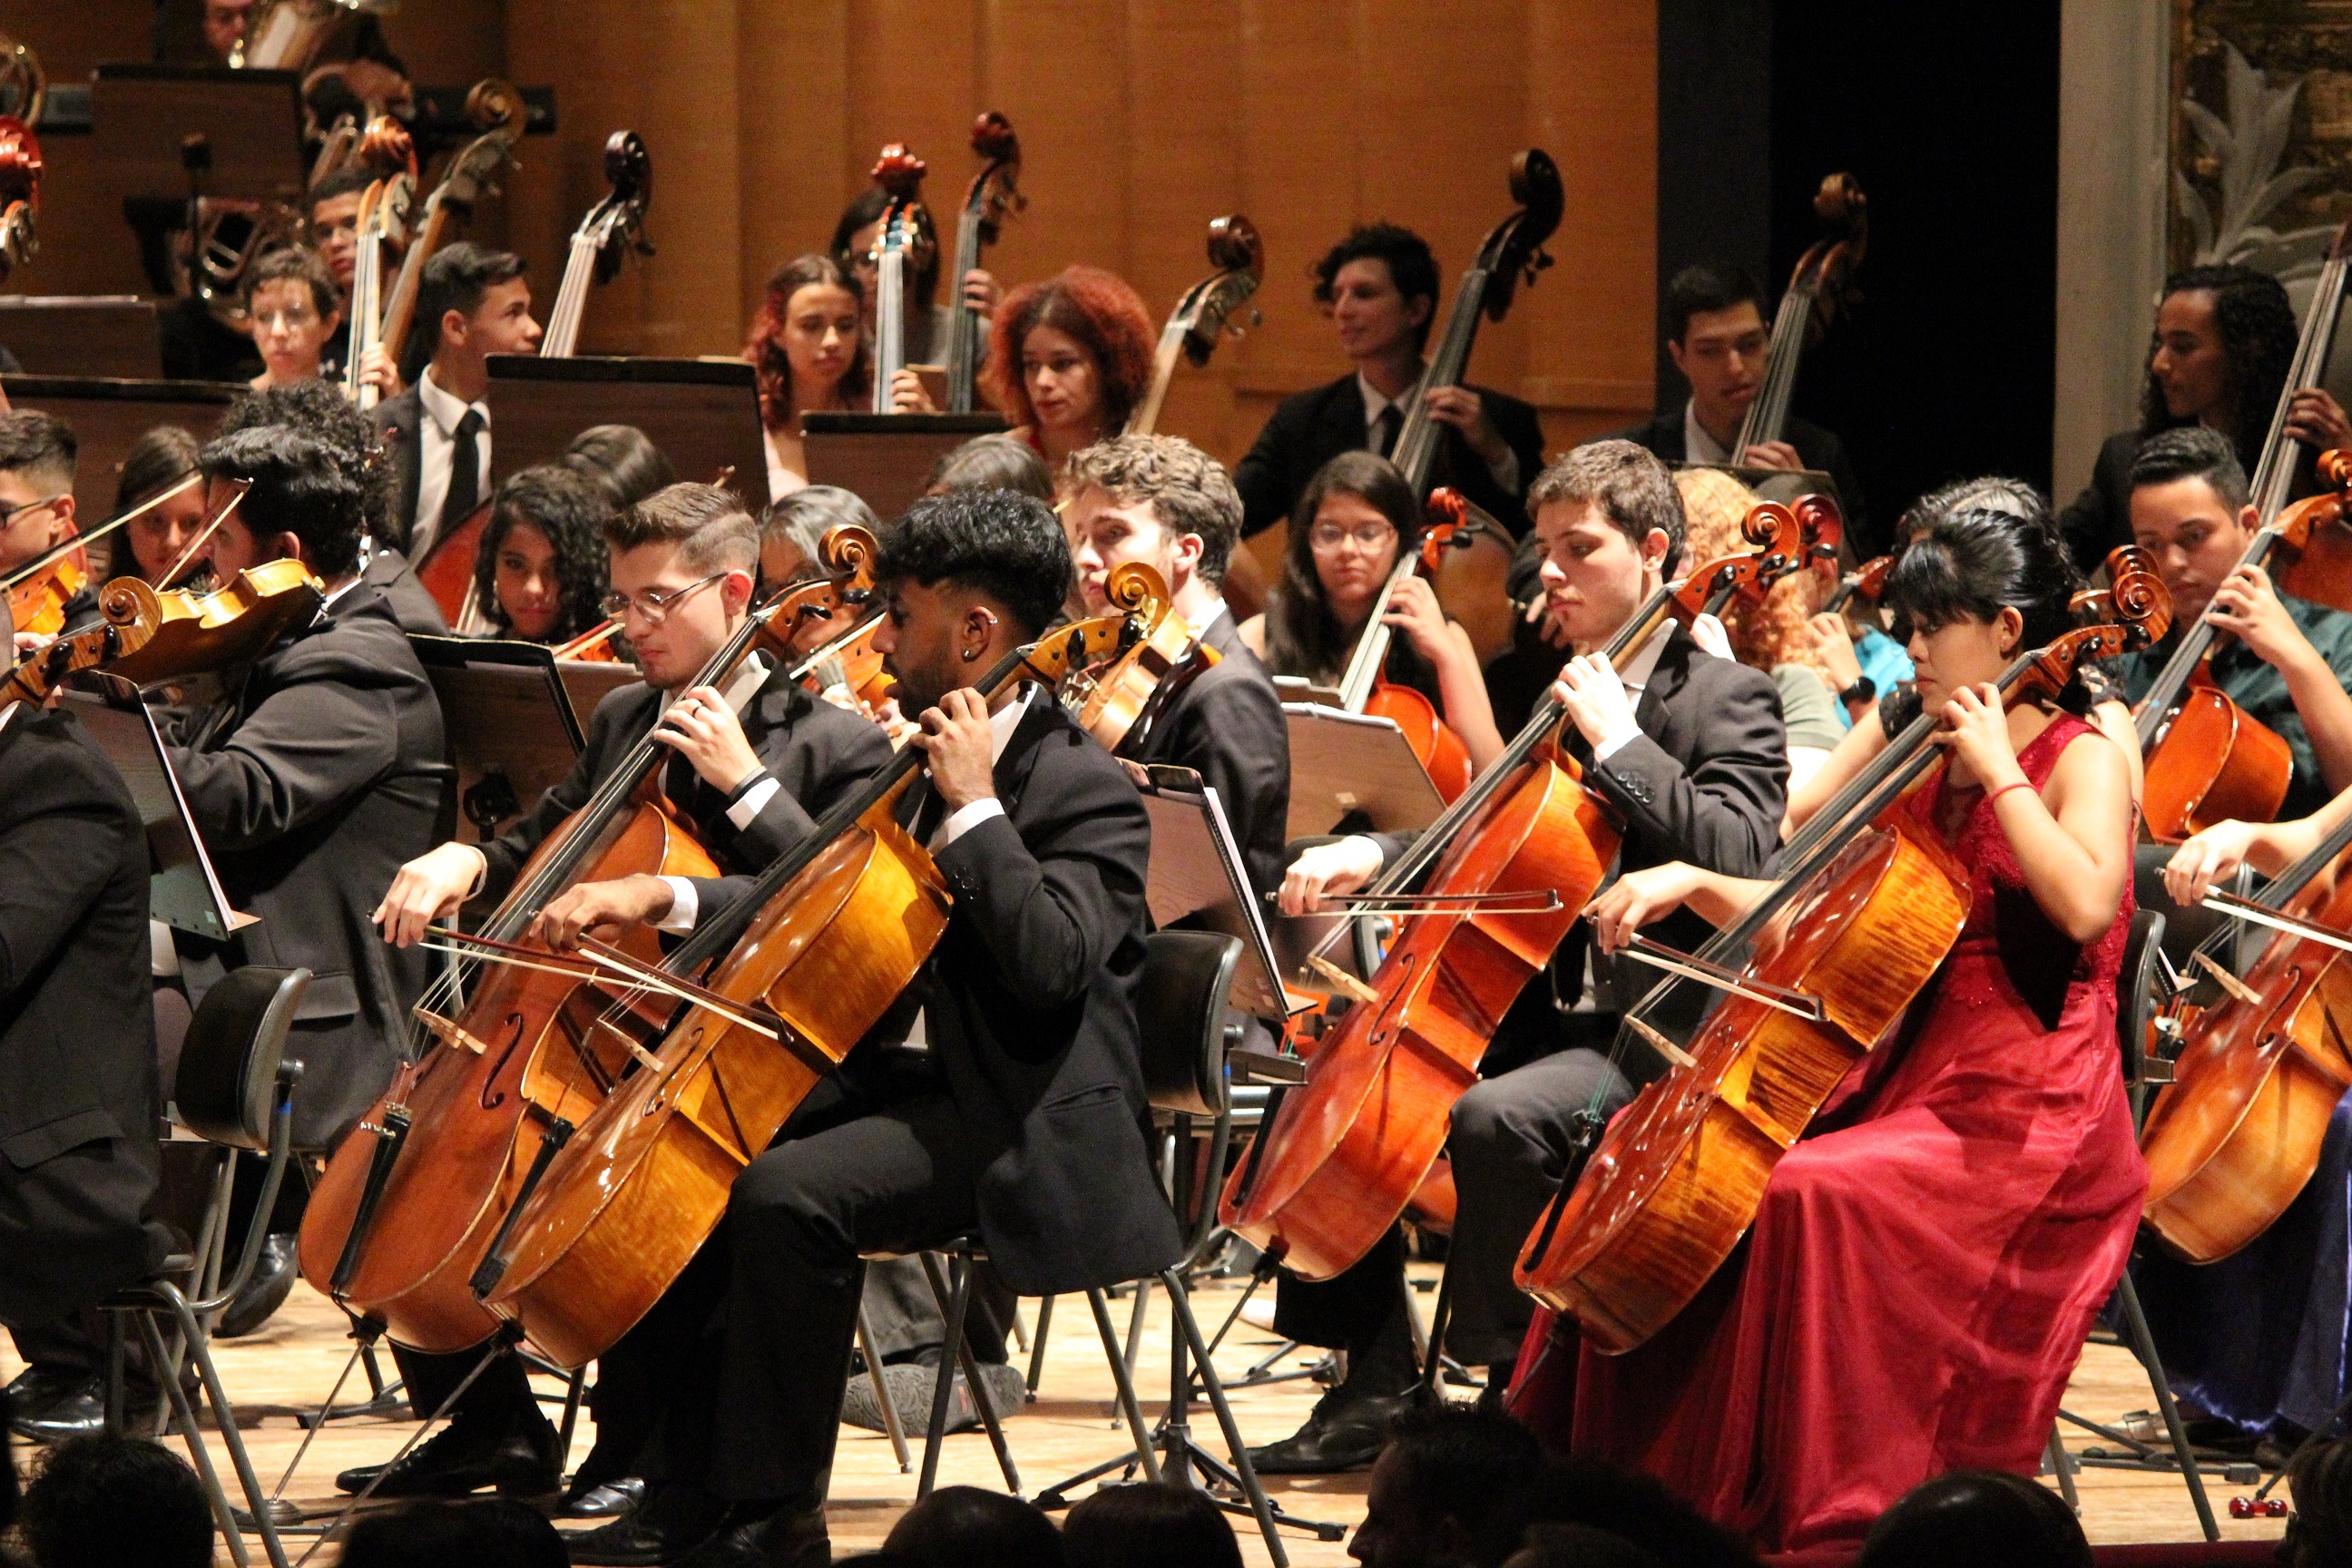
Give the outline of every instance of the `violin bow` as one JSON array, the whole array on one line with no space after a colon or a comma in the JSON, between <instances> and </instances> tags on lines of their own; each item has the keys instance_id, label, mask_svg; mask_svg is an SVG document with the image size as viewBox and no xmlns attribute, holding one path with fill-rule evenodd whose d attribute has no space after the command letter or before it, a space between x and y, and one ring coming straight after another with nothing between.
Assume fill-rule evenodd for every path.
<instances>
[{"instance_id":1,"label":"violin bow","mask_svg":"<svg viewBox=\"0 0 2352 1568\"><path fill-rule=\"evenodd\" d=\"M213 516L197 533L187 547L164 574L159 588L169 587L187 566L200 549L207 543L217 530L237 508L251 487L249 480L233 479L234 492L216 515Z\"/></svg>"},{"instance_id":2,"label":"violin bow","mask_svg":"<svg viewBox=\"0 0 2352 1568\"><path fill-rule=\"evenodd\" d=\"M155 495L86 533L77 533L37 556L0 583L0 587L14 587L65 556L116 531L200 481L203 476L195 470Z\"/></svg>"}]
</instances>

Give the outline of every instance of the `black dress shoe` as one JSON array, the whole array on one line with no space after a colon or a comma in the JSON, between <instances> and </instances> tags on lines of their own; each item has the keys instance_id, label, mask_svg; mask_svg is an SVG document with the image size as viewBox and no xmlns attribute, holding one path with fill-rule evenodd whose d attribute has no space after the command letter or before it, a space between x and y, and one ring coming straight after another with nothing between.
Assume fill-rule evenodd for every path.
<instances>
[{"instance_id":1,"label":"black dress shoe","mask_svg":"<svg viewBox=\"0 0 2352 1568\"><path fill-rule=\"evenodd\" d=\"M461 1422L444 1428L394 1465L362 1466L341 1472L335 1479L339 1490L357 1494L383 1476L371 1495L374 1498L457 1497L491 1488L509 1497L537 1497L555 1492L561 1485L561 1461L554 1427L542 1418L520 1434L484 1434Z\"/></svg>"},{"instance_id":2,"label":"black dress shoe","mask_svg":"<svg viewBox=\"0 0 2352 1568\"><path fill-rule=\"evenodd\" d=\"M744 1519L747 1510L739 1507L721 1529L680 1563L677 1568L827 1568L833 1558L823 1509L776 1510Z\"/></svg>"},{"instance_id":3,"label":"black dress shoe","mask_svg":"<svg viewBox=\"0 0 2352 1568\"><path fill-rule=\"evenodd\" d=\"M1323 1396L1300 1429L1286 1440L1248 1451L1253 1468L1261 1475L1334 1474L1369 1468L1386 1444L1391 1423L1432 1397L1417 1384L1403 1394L1390 1396L1370 1395L1351 1391L1344 1384Z\"/></svg>"},{"instance_id":4,"label":"black dress shoe","mask_svg":"<svg viewBox=\"0 0 2352 1568\"><path fill-rule=\"evenodd\" d=\"M235 1339L258 1330L286 1302L299 1277L298 1236L291 1233L271 1233L266 1237L253 1274L223 1310L213 1332L216 1339Z\"/></svg>"},{"instance_id":5,"label":"black dress shoe","mask_svg":"<svg viewBox=\"0 0 2352 1568\"><path fill-rule=\"evenodd\" d=\"M551 1513L553 1518L563 1519L619 1518L639 1504L645 1496L646 1483L635 1477L622 1477L608 1482L582 1486L576 1481L567 1489Z\"/></svg>"},{"instance_id":6,"label":"black dress shoe","mask_svg":"<svg viewBox=\"0 0 2352 1568\"><path fill-rule=\"evenodd\" d=\"M101 1434L104 1429L105 1408L102 1388L95 1384L52 1404L41 1415L12 1421L12 1430L32 1443L52 1444ZM152 1395L142 1398L134 1394L126 1400L124 1422L126 1430L135 1434L152 1430L157 1414L157 1398Z\"/></svg>"},{"instance_id":7,"label":"black dress shoe","mask_svg":"<svg viewBox=\"0 0 2352 1568\"><path fill-rule=\"evenodd\" d=\"M5 1398L13 1423L33 1419L45 1415L54 1406L75 1394L100 1386L97 1375L81 1370L46 1370L37 1365L27 1367L5 1386Z\"/></svg>"},{"instance_id":8,"label":"black dress shoe","mask_svg":"<svg viewBox=\"0 0 2352 1568\"><path fill-rule=\"evenodd\" d=\"M680 1562L713 1538L727 1523L731 1510L726 1503L696 1487L671 1485L650 1489L645 1501L614 1522L593 1530L567 1535L564 1542L571 1563L614 1568L650 1568Z\"/></svg>"}]
</instances>

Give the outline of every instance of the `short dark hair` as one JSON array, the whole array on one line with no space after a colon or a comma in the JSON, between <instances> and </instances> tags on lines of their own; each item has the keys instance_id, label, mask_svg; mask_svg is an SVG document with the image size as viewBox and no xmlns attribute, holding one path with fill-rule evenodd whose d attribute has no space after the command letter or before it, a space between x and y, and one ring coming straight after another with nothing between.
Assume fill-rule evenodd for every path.
<instances>
[{"instance_id":1,"label":"short dark hair","mask_svg":"<svg viewBox=\"0 0 2352 1568\"><path fill-rule=\"evenodd\" d=\"M291 532L300 542L313 572L329 582L359 570L360 541L366 525L366 494L335 449L289 425L260 425L235 430L207 444L199 454L199 467L208 479L246 479L251 486L239 506L236 521L258 539Z\"/></svg>"},{"instance_id":2,"label":"short dark hair","mask_svg":"<svg viewBox=\"0 0 2352 1568\"><path fill-rule=\"evenodd\" d=\"M306 201L313 208L320 203L344 195L365 191L379 177L364 166L349 165L324 175L309 189Z\"/></svg>"},{"instance_id":3,"label":"short dark hair","mask_svg":"<svg viewBox=\"0 0 2352 1568\"><path fill-rule=\"evenodd\" d=\"M667 487L607 520L603 530L605 542L614 551L630 551L653 542L678 544L681 560L690 570L705 574L739 570L756 574L760 538L758 527L738 496L719 486L683 482Z\"/></svg>"},{"instance_id":4,"label":"short dark hair","mask_svg":"<svg viewBox=\"0 0 2352 1568\"><path fill-rule=\"evenodd\" d=\"M562 1534L533 1509L509 1498L479 1498L461 1500L422 1500L387 1510L363 1514L352 1527L337 1561L352 1568L422 1568L428 1564L463 1563L466 1568L564 1568L568 1562Z\"/></svg>"},{"instance_id":5,"label":"short dark hair","mask_svg":"<svg viewBox=\"0 0 2352 1568\"><path fill-rule=\"evenodd\" d=\"M1011 613L1024 640L1039 635L1060 612L1073 580L1071 556L1064 529L1050 507L1034 498L1003 489L951 491L920 500L882 537L873 575L881 584L912 580L928 587L946 580L984 595Z\"/></svg>"},{"instance_id":6,"label":"short dark hair","mask_svg":"<svg viewBox=\"0 0 2352 1568\"><path fill-rule=\"evenodd\" d=\"M446 247L432 257L423 268L406 345L402 349L400 365L403 380L414 384L440 343L442 317L452 310L467 316L479 308L489 288L523 277L527 263L516 254L462 241Z\"/></svg>"},{"instance_id":7,"label":"short dark hair","mask_svg":"<svg viewBox=\"0 0 2352 1568\"><path fill-rule=\"evenodd\" d=\"M1062 1528L1066 1568L1241 1568L1243 1558L1231 1524L1214 1499L1197 1488L1146 1483L1104 1486L1071 1508Z\"/></svg>"},{"instance_id":8,"label":"short dark hair","mask_svg":"<svg viewBox=\"0 0 2352 1568\"><path fill-rule=\"evenodd\" d=\"M1680 269L1668 283L1664 311L1666 340L1680 345L1685 340L1692 315L1729 310L1746 301L1756 304L1759 317L1767 317L1765 297L1752 275L1739 267L1717 268L1695 264Z\"/></svg>"},{"instance_id":9,"label":"short dark hair","mask_svg":"<svg viewBox=\"0 0 2352 1568\"><path fill-rule=\"evenodd\" d=\"M100 1436L70 1439L50 1448L40 1472L25 1492L18 1521L25 1540L40 1568L113 1568L134 1562L151 1568L209 1568L214 1557L216 1528L203 1483L185 1461L152 1442L125 1436Z\"/></svg>"},{"instance_id":10,"label":"short dark hair","mask_svg":"<svg viewBox=\"0 0 2352 1568\"><path fill-rule=\"evenodd\" d=\"M1622 438L1606 438L1574 447L1546 467L1529 488L1525 507L1530 518L1544 506L1559 502L1590 502L1638 548L1652 530L1664 531L1669 541L1664 566L1670 573L1681 558L1687 535L1687 524L1679 491L1664 463L1645 448Z\"/></svg>"},{"instance_id":11,"label":"short dark hair","mask_svg":"<svg viewBox=\"0 0 2352 1568\"><path fill-rule=\"evenodd\" d=\"M2326 1440L2297 1455L2288 1468L2288 1486L2294 1508L2294 1555L2283 1559L2296 1568L2352 1561L2352 1441Z\"/></svg>"},{"instance_id":12,"label":"short dark hair","mask_svg":"<svg viewBox=\"0 0 2352 1568\"><path fill-rule=\"evenodd\" d=\"M20 472L39 477L36 480L70 490L78 464L78 442L70 425L59 417L36 410L19 410L0 416L0 472Z\"/></svg>"},{"instance_id":13,"label":"short dark hair","mask_svg":"<svg viewBox=\"0 0 2352 1568\"><path fill-rule=\"evenodd\" d=\"M1193 534L1202 541L1198 570L1204 582L1221 586L1240 532L1244 515L1242 500L1223 466L1181 437L1125 434L1072 452L1063 467L1063 483L1071 495L1088 488L1100 489L1119 505L1150 504L1161 522L1174 534Z\"/></svg>"},{"instance_id":14,"label":"short dark hair","mask_svg":"<svg viewBox=\"0 0 2352 1568\"><path fill-rule=\"evenodd\" d=\"M2093 1555L2080 1522L2058 1494L2032 1480L2000 1470L1961 1470L1936 1478L1915 1489L1885 1511L1867 1532L1854 1568L1951 1568L1997 1562L2017 1568L2092 1568Z\"/></svg>"},{"instance_id":15,"label":"short dark hair","mask_svg":"<svg viewBox=\"0 0 2352 1568\"><path fill-rule=\"evenodd\" d=\"M613 510L602 490L587 477L562 464L541 464L517 470L498 488L476 557L475 574L478 605L493 624L504 631L512 626L496 595L497 556L517 523L527 523L545 536L555 556L562 612L552 641L568 641L594 626L602 619L601 603L608 584L608 557L603 533Z\"/></svg>"},{"instance_id":16,"label":"short dark hair","mask_svg":"<svg viewBox=\"0 0 2352 1568\"><path fill-rule=\"evenodd\" d=\"M1393 1458L1401 1487L1412 1510L1428 1525L1451 1515L1462 1529L1461 1560L1498 1563L1517 1547L1531 1517L1544 1472L1544 1458L1537 1438L1527 1426L1502 1412L1465 1405L1434 1405L1410 1410L1392 1424L1387 1454Z\"/></svg>"},{"instance_id":17,"label":"short dark hair","mask_svg":"<svg viewBox=\"0 0 2352 1568\"><path fill-rule=\"evenodd\" d=\"M1440 286L1438 265L1427 242L1411 229L1383 221L1356 226L1308 268L1314 283L1313 297L1319 304L1331 304L1336 274L1351 260L1374 259L1385 263L1400 293L1406 300L1425 297L1432 301L1432 310L1416 333L1416 351L1424 346L1435 319Z\"/></svg>"},{"instance_id":18,"label":"short dark hair","mask_svg":"<svg viewBox=\"0 0 2352 1568\"><path fill-rule=\"evenodd\" d=\"M1030 495L1049 503L1055 500L1052 474L1039 452L1021 438L1003 432L972 437L945 453L934 464L925 488L931 492L968 489L1004 489Z\"/></svg>"},{"instance_id":19,"label":"short dark hair","mask_svg":"<svg viewBox=\"0 0 2352 1568\"><path fill-rule=\"evenodd\" d=\"M640 427L628 424L610 423L589 426L572 438L559 459L591 479L603 489L614 510L630 506L677 480L673 465Z\"/></svg>"},{"instance_id":20,"label":"short dark hair","mask_svg":"<svg viewBox=\"0 0 2352 1568\"><path fill-rule=\"evenodd\" d=\"M886 1537L885 1552L937 1568L1055 1568L1063 1562L1062 1538L1050 1520L1037 1507L1018 1498L976 1487L961 1485L940 1488L903 1514Z\"/></svg>"},{"instance_id":21,"label":"short dark hair","mask_svg":"<svg viewBox=\"0 0 2352 1568\"><path fill-rule=\"evenodd\" d=\"M263 285L289 279L305 284L310 293L313 306L322 319L339 312L342 301L332 274L319 252L305 245L293 245L266 252L255 261L243 280L241 297L248 310Z\"/></svg>"},{"instance_id":22,"label":"short dark hair","mask_svg":"<svg viewBox=\"0 0 2352 1568\"><path fill-rule=\"evenodd\" d=\"M2192 479L2203 479L2233 513L2250 500L2251 489L2248 478L2230 440L2217 430L2198 424L2162 431L2144 440L2132 463L2129 479L2131 490Z\"/></svg>"},{"instance_id":23,"label":"short dark hair","mask_svg":"<svg viewBox=\"0 0 2352 1568\"><path fill-rule=\"evenodd\" d=\"M1757 1557L1741 1539L1699 1512L1692 1504L1655 1478L1585 1455L1549 1457L1534 1511L1538 1523L1570 1523L1606 1531L1678 1568L1755 1568Z\"/></svg>"},{"instance_id":24,"label":"short dark hair","mask_svg":"<svg viewBox=\"0 0 2352 1568\"><path fill-rule=\"evenodd\" d=\"M392 538L391 516L395 501L395 477L373 420L362 412L335 385L317 377L239 395L224 417L218 435L265 426L288 426L325 446L362 496L365 531L380 542Z\"/></svg>"},{"instance_id":25,"label":"short dark hair","mask_svg":"<svg viewBox=\"0 0 2352 1568\"><path fill-rule=\"evenodd\" d=\"M185 479L195 470L199 444L193 433L174 425L161 425L143 432L126 452L120 468L114 510L118 515Z\"/></svg>"}]
</instances>

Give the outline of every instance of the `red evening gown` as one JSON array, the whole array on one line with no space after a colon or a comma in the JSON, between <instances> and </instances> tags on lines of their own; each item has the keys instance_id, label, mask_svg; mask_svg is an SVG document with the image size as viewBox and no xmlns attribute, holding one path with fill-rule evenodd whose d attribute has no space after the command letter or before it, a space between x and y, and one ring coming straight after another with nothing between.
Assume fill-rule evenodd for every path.
<instances>
[{"instance_id":1,"label":"red evening gown","mask_svg":"<svg viewBox=\"0 0 2352 1568\"><path fill-rule=\"evenodd\" d=\"M1767 1552L1859 1540L1880 1512L1923 1479L1962 1468L2033 1473L2094 1316L2114 1289L2132 1245L2146 1187L2115 1041L2116 980L2131 911L2129 893L2108 932L2092 944L2073 943L2040 912L1993 812L1979 796L1969 804L1954 848L1975 879L1969 918L1956 948L1893 1041L1858 1062L1808 1134L1777 1166L1744 1248L1665 1332L1622 1357L1583 1351L1577 1371L1572 1447L1652 1472ZM2062 715L2018 759L2037 789L2084 723ZM1942 782L1914 796L1929 826L1948 820Z\"/></svg>"}]
</instances>

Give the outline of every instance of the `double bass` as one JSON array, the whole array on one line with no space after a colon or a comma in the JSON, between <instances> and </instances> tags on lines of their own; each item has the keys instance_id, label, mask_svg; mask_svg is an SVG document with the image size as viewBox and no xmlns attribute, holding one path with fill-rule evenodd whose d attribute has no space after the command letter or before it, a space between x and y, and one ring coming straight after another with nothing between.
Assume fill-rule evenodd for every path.
<instances>
[{"instance_id":1,"label":"double bass","mask_svg":"<svg viewBox=\"0 0 2352 1568\"><path fill-rule=\"evenodd\" d=\"M368 353L381 347L383 321L382 285L385 246L395 237L404 237L418 173L413 141L400 121L384 115L369 123L353 162L383 172L362 194L356 217L356 243L349 307L344 391L362 412L373 410L380 389L362 375Z\"/></svg>"},{"instance_id":2,"label":"double bass","mask_svg":"<svg viewBox=\"0 0 2352 1568\"><path fill-rule=\"evenodd\" d=\"M960 210L953 269L950 275L950 315L946 363L947 411L964 415L974 411L976 378L985 353L981 338L981 316L963 298L963 279L979 266L983 247L995 242L1002 223L1027 205L1017 185L1022 158L1018 138L1007 118L993 110L978 115L971 131L971 147L985 164L972 181Z\"/></svg>"},{"instance_id":3,"label":"double bass","mask_svg":"<svg viewBox=\"0 0 2352 1568\"><path fill-rule=\"evenodd\" d=\"M1515 1282L1546 1306L1575 1316L1588 1342L1606 1354L1631 1351L1657 1332L1701 1290L1748 1231L1779 1157L1796 1142L1854 1063L1887 1036L1943 963L1968 921L1970 874L1901 802L1942 760L1930 741L1938 721L1923 713L1861 773L1862 796L1852 812L1785 861L1776 889L1678 969L1709 973L1725 993L1669 1068L1610 1122L1584 1167L1538 1224L1515 1270ZM2098 597L2119 619L2077 629L2015 659L1998 683L2005 705L2055 699L2083 661L2114 657L2160 636L2169 617L2169 595L2134 552L2111 557L2112 592ZM1633 1029L1673 984L1654 989L1627 1020Z\"/></svg>"},{"instance_id":4,"label":"double bass","mask_svg":"<svg viewBox=\"0 0 2352 1568\"><path fill-rule=\"evenodd\" d=\"M1565 742L1566 708L1549 697L1504 752L1367 891L1370 902L1398 904L1426 873L1425 911L1411 914L1360 997L1313 1052L1304 1084L1283 1091L1247 1161L1235 1170L1222 1196L1221 1221L1309 1280L1331 1279L1360 1259L1403 1212L1431 1171L1446 1138L1449 1109L1472 1084L1491 1036L1526 984L1541 971L1615 860L1622 831L1608 805L1584 789ZM1828 503L1809 497L1802 518L1775 502L1757 506L1743 521L1743 534L1759 552L1727 557L1654 591L1601 652L1621 667L1675 619L1686 624L1811 563L1817 549L1835 550L1839 521Z\"/></svg>"},{"instance_id":5,"label":"double bass","mask_svg":"<svg viewBox=\"0 0 2352 1568\"><path fill-rule=\"evenodd\" d=\"M1156 347L1152 380L1125 427L1126 435L1155 434L1167 395L1180 360L1205 367L1222 336L1228 331L1239 337L1242 328L1229 325L1237 310L1255 293L1264 274L1263 241L1246 216L1235 213L1213 219L1208 226L1206 252L1213 272L1187 290L1171 311Z\"/></svg>"},{"instance_id":6,"label":"double bass","mask_svg":"<svg viewBox=\"0 0 2352 1568\"><path fill-rule=\"evenodd\" d=\"M642 140L632 131L615 131L607 141L603 160L609 193L587 212L572 237L565 270L540 348L540 358L570 358L575 351L591 286L614 279L629 248L651 254L642 236L643 216L650 199L650 159ZM488 497L465 519L436 538L415 574L451 626L462 634L487 626L473 603L480 547L494 505Z\"/></svg>"},{"instance_id":7,"label":"double bass","mask_svg":"<svg viewBox=\"0 0 2352 1568\"><path fill-rule=\"evenodd\" d=\"M299 1257L305 1279L350 1310L384 1323L397 1342L434 1352L476 1345L498 1326L467 1289L472 1273L547 1148L550 1130L577 1124L611 1090L630 1054L625 1041L566 1026L567 1009L600 1010L594 998L576 998L583 983L543 947L523 946L530 923L547 901L569 887L639 873L713 877L719 870L659 791L661 772L673 751L646 735L580 808L546 837L521 868L513 887L477 935L519 963L491 963L467 994L451 971L421 1000L410 1062L330 1162L302 1221ZM825 540L826 564L850 580L805 583L752 614L697 676L696 683L723 686L762 640L782 641L802 616L829 612L862 589L874 542L862 530L834 530ZM639 930L623 943L623 952L648 969L684 970L666 963L653 933Z\"/></svg>"},{"instance_id":8,"label":"double bass","mask_svg":"<svg viewBox=\"0 0 2352 1568\"><path fill-rule=\"evenodd\" d=\"M928 166L907 147L894 142L882 149L871 178L890 198L879 221L871 254L877 268L872 405L874 413L892 413L897 409L892 383L906 364L907 271L924 238L919 219L920 185Z\"/></svg>"},{"instance_id":9,"label":"double bass","mask_svg":"<svg viewBox=\"0 0 2352 1568\"><path fill-rule=\"evenodd\" d=\"M1558 166L1544 150L1530 147L1516 155L1509 169L1509 194L1518 207L1489 232L1459 286L1449 318L1420 381L1407 396L1405 416L1390 458L1418 498L1426 498L1433 483L1435 461L1446 427L1431 415L1424 399L1429 392L1464 383L1481 319L1504 320L1523 280L1528 287L1553 260L1542 247L1561 222L1565 195ZM1436 584L1440 603L1468 631L1483 662L1510 643L1515 627L1506 587L1513 541L1487 527L1472 531L1470 546L1453 552Z\"/></svg>"},{"instance_id":10,"label":"double bass","mask_svg":"<svg viewBox=\"0 0 2352 1568\"><path fill-rule=\"evenodd\" d=\"M910 748L818 823L803 847L762 873L740 901L709 920L671 955L681 971L711 967L704 986L724 1005L689 1005L635 1061L635 1069L562 1148L475 1278L489 1309L517 1322L530 1343L558 1364L573 1368L604 1352L656 1303L720 1221L735 1174L762 1152L811 1089L844 1059L910 983L945 931L952 898L928 854L896 820L895 805L920 769L921 754ZM1069 669L1118 654L1141 629L1125 612L1075 623L1009 655L977 685L992 698L1024 677L1053 685ZM1166 596L1151 569L1126 563L1108 584L1113 605L1139 608Z\"/></svg>"},{"instance_id":11,"label":"double bass","mask_svg":"<svg viewBox=\"0 0 2352 1568\"><path fill-rule=\"evenodd\" d=\"M1771 325L1768 364L1764 382L1748 409L1729 452L1736 466L1751 446L1782 440L1802 350L1826 331L1840 308L1853 298L1853 277L1867 252L1867 199L1850 174L1833 173L1824 177L1811 205L1825 235L1801 257Z\"/></svg>"}]
</instances>

